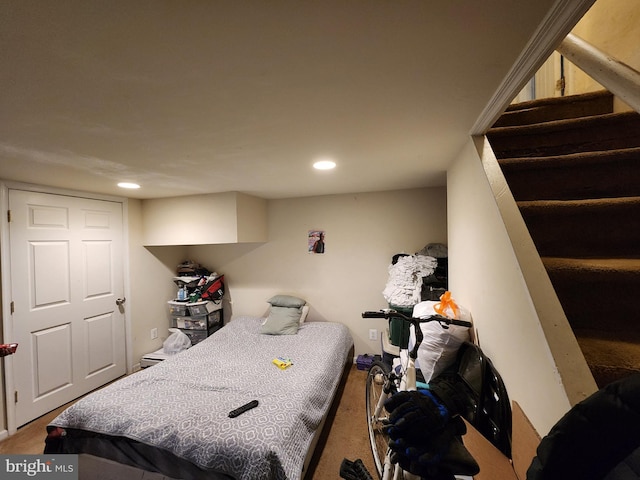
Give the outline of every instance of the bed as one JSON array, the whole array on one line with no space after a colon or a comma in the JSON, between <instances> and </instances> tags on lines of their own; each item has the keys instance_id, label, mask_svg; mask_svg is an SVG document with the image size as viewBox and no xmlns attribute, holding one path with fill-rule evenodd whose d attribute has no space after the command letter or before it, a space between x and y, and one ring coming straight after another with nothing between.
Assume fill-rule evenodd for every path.
<instances>
[{"instance_id":1,"label":"bed","mask_svg":"<svg viewBox=\"0 0 640 480\"><path fill-rule=\"evenodd\" d=\"M353 342L348 330L343 324L328 322L304 322L294 335L269 335L261 333L262 317L239 317L195 346L156 365L126 377L83 398L67 409L49 424L46 453L64 453L87 454L177 479L226 479L253 480L301 478L347 364L352 362ZM227 417L230 411L254 399L259 400L259 405L235 418ZM290 358L294 364L282 370L272 361L278 357Z\"/></svg>"}]
</instances>

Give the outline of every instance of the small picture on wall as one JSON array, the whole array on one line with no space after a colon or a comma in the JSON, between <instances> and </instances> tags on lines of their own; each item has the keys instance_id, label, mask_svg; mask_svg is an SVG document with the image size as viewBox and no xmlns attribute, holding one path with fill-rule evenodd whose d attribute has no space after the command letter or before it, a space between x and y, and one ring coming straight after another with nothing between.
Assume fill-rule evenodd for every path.
<instances>
[{"instance_id":1,"label":"small picture on wall","mask_svg":"<svg viewBox=\"0 0 640 480\"><path fill-rule=\"evenodd\" d=\"M321 230L310 230L308 233L308 252L314 254L323 254L325 251L325 231Z\"/></svg>"}]
</instances>

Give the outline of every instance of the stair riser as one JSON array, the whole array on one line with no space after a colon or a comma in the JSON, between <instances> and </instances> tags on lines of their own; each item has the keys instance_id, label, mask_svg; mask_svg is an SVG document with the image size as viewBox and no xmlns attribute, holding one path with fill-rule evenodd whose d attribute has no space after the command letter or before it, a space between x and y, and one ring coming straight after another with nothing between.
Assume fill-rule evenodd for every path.
<instances>
[{"instance_id":1,"label":"stair riser","mask_svg":"<svg viewBox=\"0 0 640 480\"><path fill-rule=\"evenodd\" d=\"M629 196L640 196L640 156L636 157L629 156L628 158L603 158L599 161L567 162L560 165L547 165L540 161L543 166L537 167L529 164L526 169L516 164L502 165L503 172L515 199L519 201L527 200L558 199L568 200L573 199L606 198Z\"/></svg>"},{"instance_id":2,"label":"stair riser","mask_svg":"<svg viewBox=\"0 0 640 480\"><path fill-rule=\"evenodd\" d=\"M636 257L640 256L640 203L609 205L600 205L593 207L571 208L521 208L522 215L540 255L552 257Z\"/></svg>"},{"instance_id":3,"label":"stair riser","mask_svg":"<svg viewBox=\"0 0 640 480\"><path fill-rule=\"evenodd\" d=\"M638 312L638 295L640 291L640 275L622 274L610 272L555 272L551 269L548 273L569 322L574 329L603 330L609 332L618 332L636 337L640 334L640 316Z\"/></svg>"},{"instance_id":4,"label":"stair riser","mask_svg":"<svg viewBox=\"0 0 640 480\"><path fill-rule=\"evenodd\" d=\"M509 158L533 156L546 156L634 147L640 146L640 116L617 116L606 120L598 121L594 120L586 122L580 120L565 122L560 122L556 125L544 125L519 128L515 127L490 131L488 135L491 144L497 158Z\"/></svg>"}]
</instances>

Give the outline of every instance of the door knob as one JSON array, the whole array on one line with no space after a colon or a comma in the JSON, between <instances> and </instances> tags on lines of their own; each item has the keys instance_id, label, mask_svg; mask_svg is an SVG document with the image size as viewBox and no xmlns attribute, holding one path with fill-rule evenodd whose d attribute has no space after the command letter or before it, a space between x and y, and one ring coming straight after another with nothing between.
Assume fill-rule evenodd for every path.
<instances>
[{"instance_id":1,"label":"door knob","mask_svg":"<svg viewBox=\"0 0 640 480\"><path fill-rule=\"evenodd\" d=\"M116 305L119 306L123 305L125 303L126 299L127 298L118 298L116 301Z\"/></svg>"}]
</instances>

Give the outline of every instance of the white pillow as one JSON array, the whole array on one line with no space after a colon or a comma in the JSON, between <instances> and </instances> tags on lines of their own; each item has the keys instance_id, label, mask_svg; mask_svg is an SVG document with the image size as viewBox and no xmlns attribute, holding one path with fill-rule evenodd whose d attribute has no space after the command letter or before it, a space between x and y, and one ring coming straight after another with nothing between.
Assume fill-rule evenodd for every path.
<instances>
[{"instance_id":1,"label":"white pillow","mask_svg":"<svg viewBox=\"0 0 640 480\"><path fill-rule=\"evenodd\" d=\"M452 325L447 329L443 328L439 322L434 321L420 324L424 338L418 350L418 357L416 361L416 367L420 369L427 383L455 363L458 350L461 344L470 338L469 328ZM425 301L415 305L412 317L423 318L437 314L433 308L437 301ZM465 308L458 305L459 309L459 319L471 321L470 314ZM412 327L409 340L409 349L413 348L416 341L414 332Z\"/></svg>"},{"instance_id":2,"label":"white pillow","mask_svg":"<svg viewBox=\"0 0 640 480\"><path fill-rule=\"evenodd\" d=\"M301 324L305 321L309 311L309 306L305 304L302 308L302 311L299 322Z\"/></svg>"}]
</instances>

